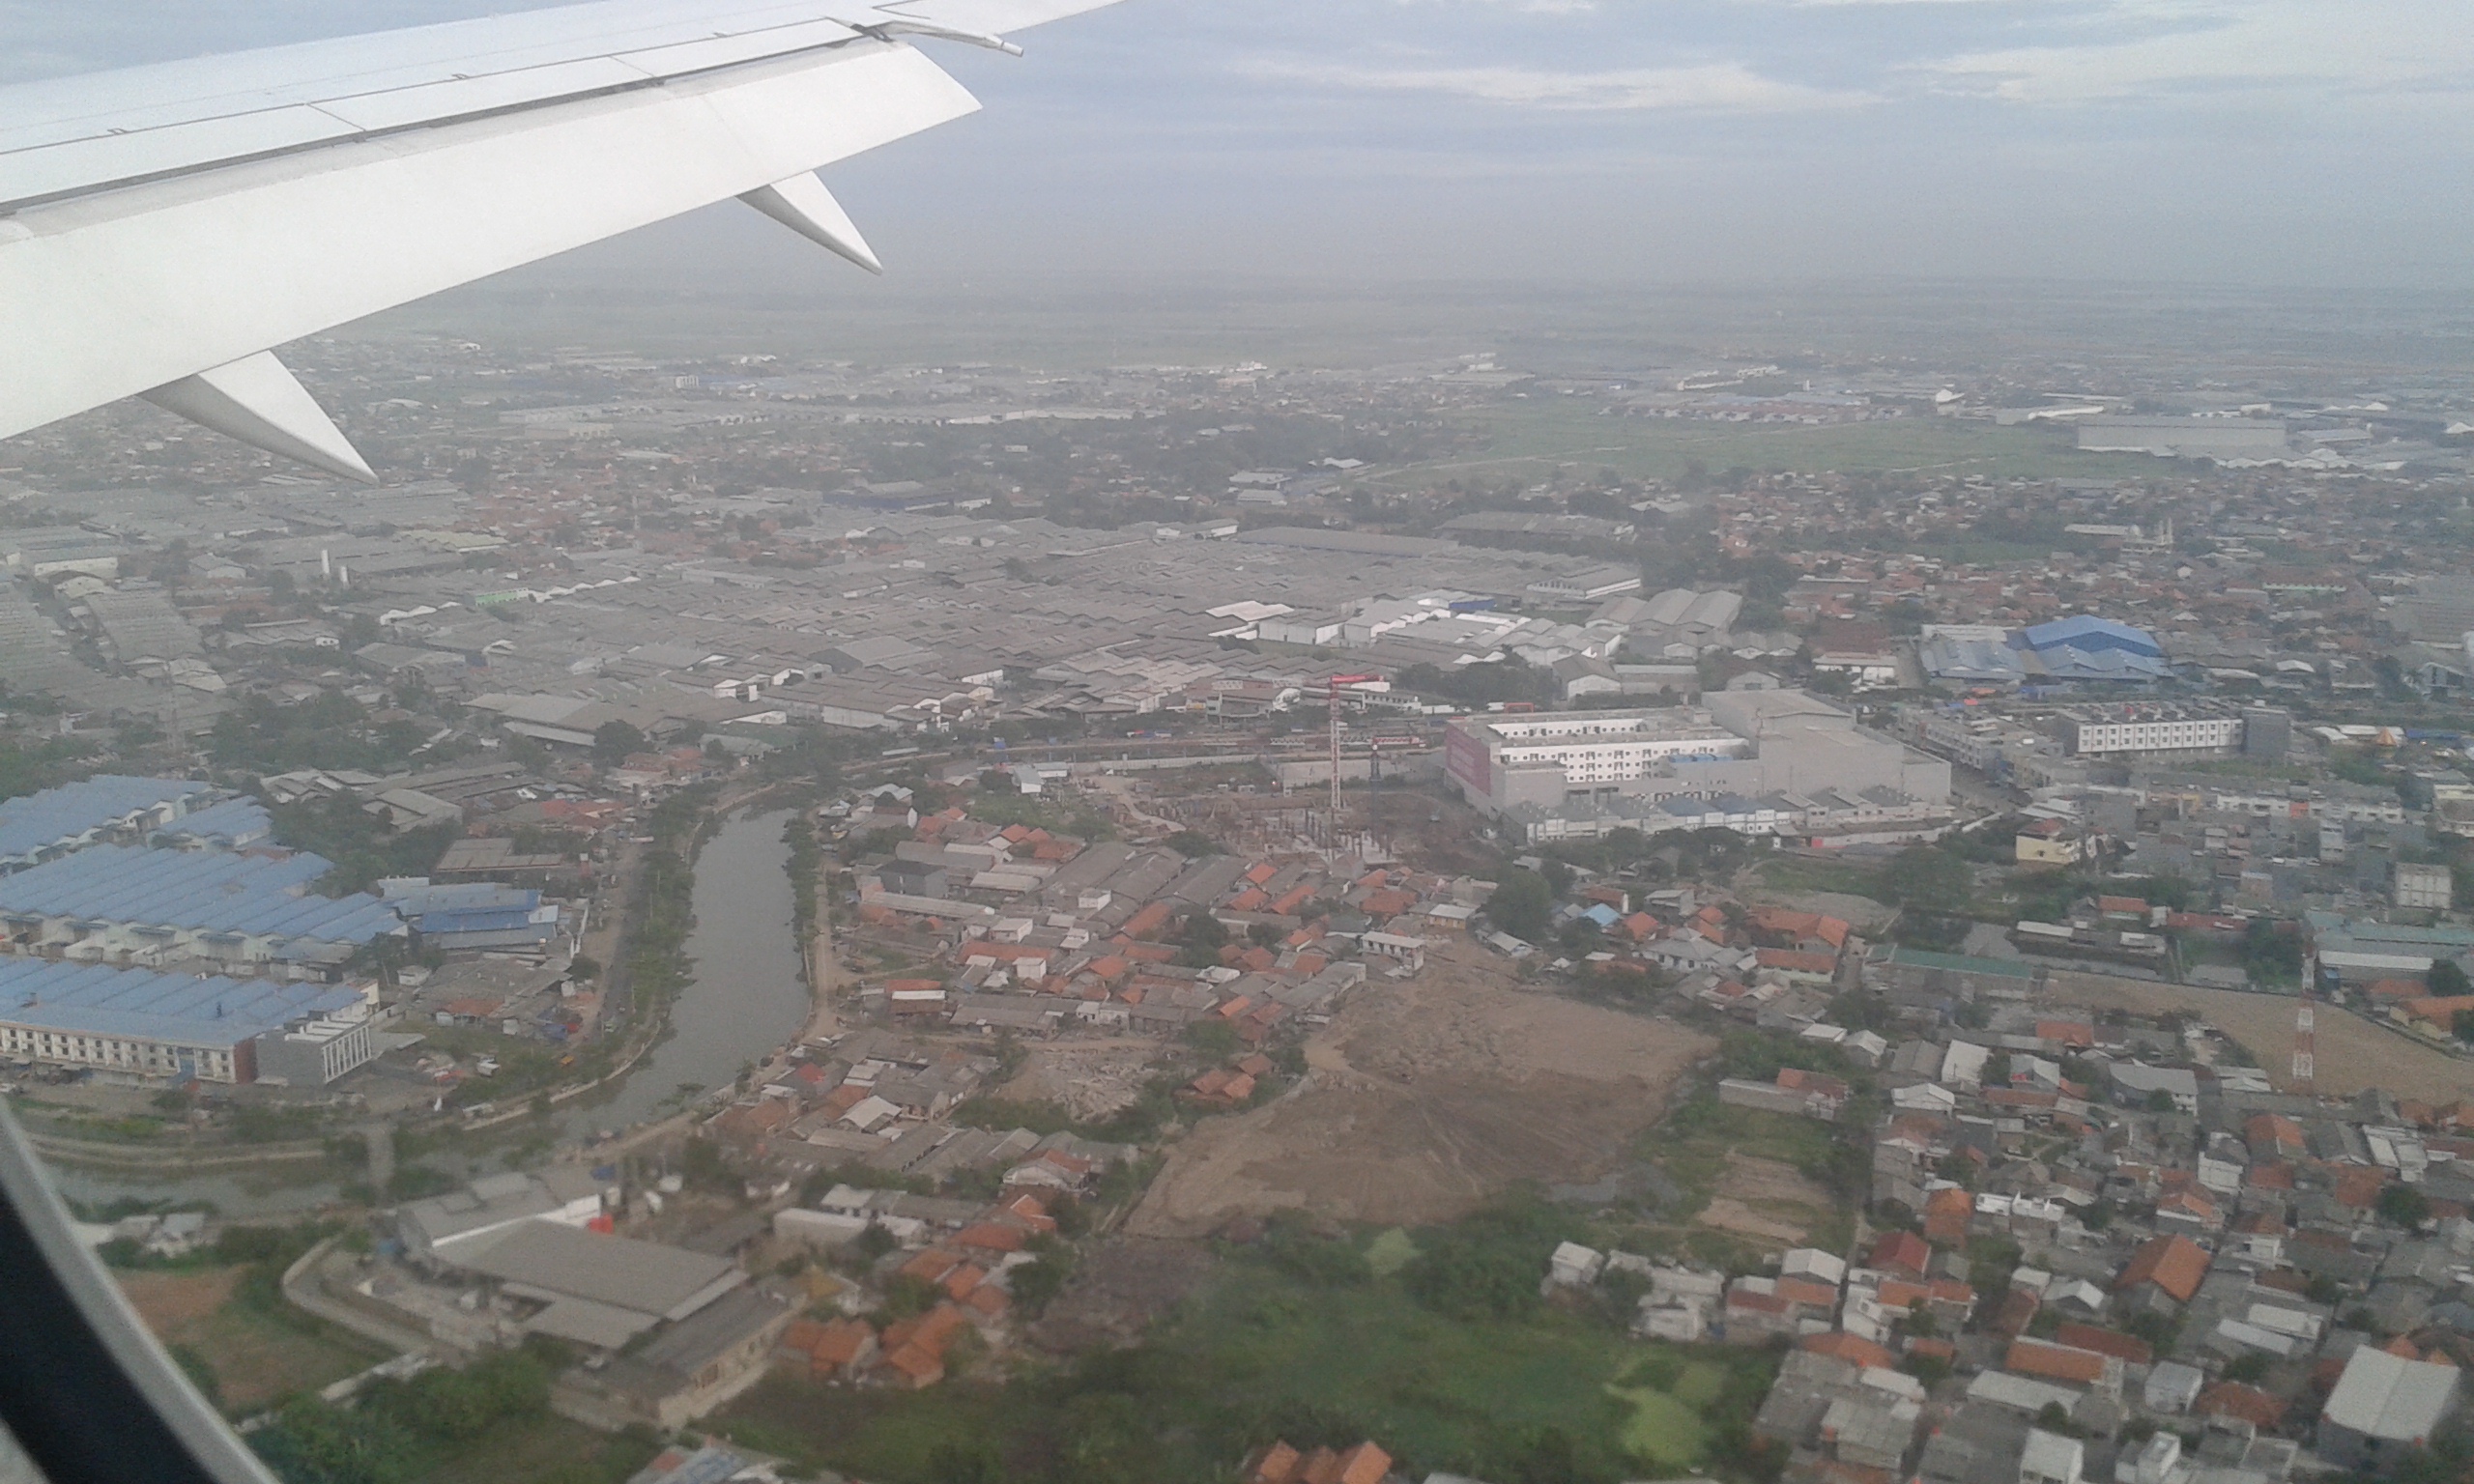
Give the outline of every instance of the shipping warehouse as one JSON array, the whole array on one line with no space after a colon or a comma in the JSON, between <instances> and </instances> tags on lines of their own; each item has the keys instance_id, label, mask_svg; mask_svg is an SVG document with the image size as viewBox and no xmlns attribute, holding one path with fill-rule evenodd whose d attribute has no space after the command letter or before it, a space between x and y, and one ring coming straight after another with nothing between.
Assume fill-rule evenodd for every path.
<instances>
[{"instance_id":1,"label":"shipping warehouse","mask_svg":"<svg viewBox=\"0 0 2474 1484\"><path fill-rule=\"evenodd\" d=\"M201 978L34 958L0 958L0 1056L187 1080L241 1084L277 1075L294 1084L321 1085L368 1061L375 1053L368 1021L359 1017L362 997L351 988L277 981Z\"/></svg>"}]
</instances>

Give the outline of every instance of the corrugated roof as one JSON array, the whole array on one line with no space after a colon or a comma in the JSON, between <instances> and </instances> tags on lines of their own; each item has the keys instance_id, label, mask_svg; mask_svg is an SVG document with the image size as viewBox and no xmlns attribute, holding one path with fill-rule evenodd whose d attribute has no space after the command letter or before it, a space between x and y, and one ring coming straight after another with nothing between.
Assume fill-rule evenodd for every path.
<instances>
[{"instance_id":1,"label":"corrugated roof","mask_svg":"<svg viewBox=\"0 0 2474 1484\"><path fill-rule=\"evenodd\" d=\"M152 838L156 842L199 842L241 847L268 839L272 833L272 818L265 807L253 799L242 798L223 801L187 813L156 831Z\"/></svg>"},{"instance_id":2,"label":"corrugated roof","mask_svg":"<svg viewBox=\"0 0 2474 1484\"><path fill-rule=\"evenodd\" d=\"M2321 1413L2324 1420L2380 1440L2420 1441L2428 1438L2447 1412L2455 1394L2460 1373L2453 1366L2406 1360L2369 1344L2356 1349Z\"/></svg>"},{"instance_id":3,"label":"corrugated roof","mask_svg":"<svg viewBox=\"0 0 2474 1484\"><path fill-rule=\"evenodd\" d=\"M309 886L331 870L331 863L313 853L273 856L167 851L101 844L0 879L0 915L68 917L136 927L362 944L402 928L393 908L369 894L331 899L312 894Z\"/></svg>"},{"instance_id":4,"label":"corrugated roof","mask_svg":"<svg viewBox=\"0 0 2474 1484\"><path fill-rule=\"evenodd\" d=\"M84 781L0 803L0 861L23 857L123 819L140 810L209 791L210 785L194 781L100 775Z\"/></svg>"},{"instance_id":5,"label":"corrugated roof","mask_svg":"<svg viewBox=\"0 0 2474 1484\"><path fill-rule=\"evenodd\" d=\"M331 1013L358 1002L359 994L336 986L270 981L193 977L33 958L0 958L0 1022L84 1035L106 1035L202 1045L226 1046L276 1030L302 1016Z\"/></svg>"},{"instance_id":6,"label":"corrugated roof","mask_svg":"<svg viewBox=\"0 0 2474 1484\"><path fill-rule=\"evenodd\" d=\"M718 1258L607 1234L592 1233L546 1220L524 1220L475 1251L456 1250L450 1260L470 1270L551 1294L660 1316L682 1317L707 1293L715 1297L746 1276L734 1265Z\"/></svg>"}]
</instances>

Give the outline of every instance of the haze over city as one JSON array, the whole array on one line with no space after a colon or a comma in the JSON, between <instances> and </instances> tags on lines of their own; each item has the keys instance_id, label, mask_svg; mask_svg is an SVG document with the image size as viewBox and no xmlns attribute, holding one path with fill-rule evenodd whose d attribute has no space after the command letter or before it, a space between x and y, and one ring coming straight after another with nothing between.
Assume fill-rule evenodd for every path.
<instances>
[{"instance_id":1,"label":"haze over city","mask_svg":"<svg viewBox=\"0 0 2474 1484\"><path fill-rule=\"evenodd\" d=\"M0 5L0 1479L477 1484L2468 1484L2474 1461L2474 40L2458 4L2167 0L636 0L502 15L481 0Z\"/></svg>"},{"instance_id":2,"label":"haze over city","mask_svg":"<svg viewBox=\"0 0 2474 1484\"><path fill-rule=\"evenodd\" d=\"M1306 280L1486 279L1524 284L1875 277L2079 278L2394 287L2465 286L2474 276L2463 222L2474 215L2474 35L2451 0L2396 0L2336 12L2308 0L1280 0L1233 5L1154 0L1044 28L1025 61L968 53L945 60L992 106L988 115L834 168L830 179L908 287L1098 273L1239 272ZM0 78L17 78L491 13L475 0L201 7L119 1L74 8L18 2L0 10ZM555 265L563 281L809 289L832 272L734 213L707 213Z\"/></svg>"}]
</instances>

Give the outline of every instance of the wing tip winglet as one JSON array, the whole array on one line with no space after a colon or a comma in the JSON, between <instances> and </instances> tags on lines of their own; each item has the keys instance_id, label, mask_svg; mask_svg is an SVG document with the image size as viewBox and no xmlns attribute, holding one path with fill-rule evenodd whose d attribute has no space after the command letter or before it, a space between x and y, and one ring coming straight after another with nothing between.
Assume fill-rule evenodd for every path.
<instances>
[{"instance_id":1,"label":"wing tip winglet","mask_svg":"<svg viewBox=\"0 0 2474 1484\"><path fill-rule=\"evenodd\" d=\"M782 224L874 274L883 275L884 267L848 214L820 180L812 173L797 175L743 194L739 199Z\"/></svg>"},{"instance_id":2,"label":"wing tip winglet","mask_svg":"<svg viewBox=\"0 0 2474 1484\"><path fill-rule=\"evenodd\" d=\"M270 351L261 353L143 392L145 399L193 422L269 453L365 484L376 485L383 481L293 374Z\"/></svg>"}]
</instances>

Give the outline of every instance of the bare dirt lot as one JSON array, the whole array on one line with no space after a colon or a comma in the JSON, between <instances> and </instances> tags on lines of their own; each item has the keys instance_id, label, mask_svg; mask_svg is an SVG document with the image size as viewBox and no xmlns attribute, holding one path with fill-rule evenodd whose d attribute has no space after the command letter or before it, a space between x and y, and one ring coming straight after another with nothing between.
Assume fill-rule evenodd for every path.
<instances>
[{"instance_id":1,"label":"bare dirt lot","mask_svg":"<svg viewBox=\"0 0 2474 1484\"><path fill-rule=\"evenodd\" d=\"M1709 1204L1693 1218L1700 1224L1739 1235L1791 1245L1804 1241L1814 1222L1831 1208L1830 1194L1792 1166L1770 1159L1743 1156L1733 1160Z\"/></svg>"},{"instance_id":2,"label":"bare dirt lot","mask_svg":"<svg viewBox=\"0 0 2474 1484\"><path fill-rule=\"evenodd\" d=\"M1077 1120L1095 1123L1133 1103L1161 1053L1161 1042L1148 1038L1129 1038L1102 1042L1069 1042L1027 1047L1021 1070L995 1093L998 1098L1015 1101L1062 1106Z\"/></svg>"},{"instance_id":3,"label":"bare dirt lot","mask_svg":"<svg viewBox=\"0 0 2474 1484\"><path fill-rule=\"evenodd\" d=\"M1232 1216L1297 1208L1346 1220L1409 1226L1457 1217L1517 1182L1588 1182L1627 1158L1634 1138L1659 1116L1678 1078L1715 1043L1683 1026L1517 988L1508 963L1471 944L1453 944L1406 983L1377 978L1356 991L1333 1025L1307 1048L1311 1073L1294 1095L1239 1117L1208 1120L1177 1147L1128 1226L1134 1234L1188 1238L1211 1232Z\"/></svg>"},{"instance_id":4,"label":"bare dirt lot","mask_svg":"<svg viewBox=\"0 0 2474 1484\"><path fill-rule=\"evenodd\" d=\"M1218 1264L1203 1244L1117 1238L1078 1265L1075 1275L1033 1327L1030 1337L1051 1351L1077 1352L1101 1346L1133 1344L1159 1318L1167 1313L1212 1275Z\"/></svg>"},{"instance_id":5,"label":"bare dirt lot","mask_svg":"<svg viewBox=\"0 0 2474 1484\"><path fill-rule=\"evenodd\" d=\"M181 1345L213 1369L220 1403L234 1415L245 1414L285 1397L352 1375L384 1355L364 1353L344 1339L331 1338L291 1322L289 1315L259 1311L234 1296L245 1269L226 1268L181 1271L124 1271L115 1276L149 1327L167 1345Z\"/></svg>"},{"instance_id":6,"label":"bare dirt lot","mask_svg":"<svg viewBox=\"0 0 2474 1484\"><path fill-rule=\"evenodd\" d=\"M2463 1060L2370 1022L2349 1012L2320 1003L2315 1007L2316 1088L2318 1093L2348 1096L2370 1086L2380 1086L2402 1098L2443 1103L2474 1096L2474 1060ZM2119 1008L2151 1014L2178 1011L2197 1014L2245 1047L2280 1091L2293 1091L2290 1064L2298 1001L2290 997L2118 981L2100 987L2092 985L2055 991L2055 1003L2101 1009Z\"/></svg>"}]
</instances>

